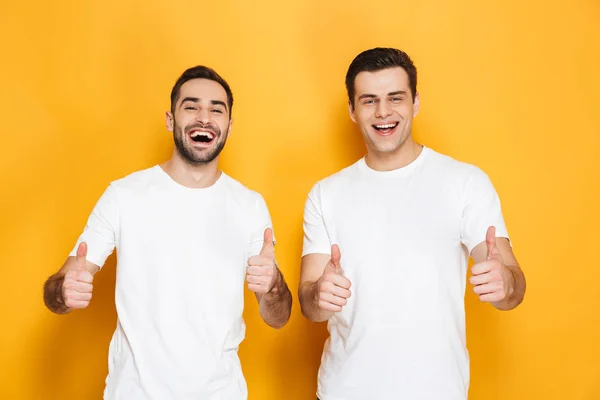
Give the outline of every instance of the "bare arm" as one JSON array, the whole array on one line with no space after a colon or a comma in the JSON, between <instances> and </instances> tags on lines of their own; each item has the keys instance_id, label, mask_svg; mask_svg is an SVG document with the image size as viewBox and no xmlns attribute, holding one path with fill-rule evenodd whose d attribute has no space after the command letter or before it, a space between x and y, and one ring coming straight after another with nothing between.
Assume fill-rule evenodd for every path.
<instances>
[{"instance_id":1,"label":"bare arm","mask_svg":"<svg viewBox=\"0 0 600 400\"><path fill-rule=\"evenodd\" d=\"M250 257L248 263L246 279L248 283L248 288L255 293L259 304L260 314L263 320L270 326L277 329L282 328L288 321L291 313L292 297L283 276L276 263L274 250L273 231L268 227L264 232L263 246L258 255Z\"/></svg>"},{"instance_id":2,"label":"bare arm","mask_svg":"<svg viewBox=\"0 0 600 400\"><path fill-rule=\"evenodd\" d=\"M335 312L324 310L319 307L318 288L317 282L322 275L326 265L329 262L330 256L326 254L308 254L302 258L300 280L298 292L302 314L308 319L315 322L320 322L328 320Z\"/></svg>"},{"instance_id":3,"label":"bare arm","mask_svg":"<svg viewBox=\"0 0 600 400\"><path fill-rule=\"evenodd\" d=\"M526 282L524 274L519 265L507 238L495 238L495 229L490 227L486 240L478 244L473 250L471 255L475 263L472 268L473 275L470 279L474 292L479 295L481 301L491 302L498 310L510 310L515 308L523 301L526 289Z\"/></svg>"},{"instance_id":4,"label":"bare arm","mask_svg":"<svg viewBox=\"0 0 600 400\"><path fill-rule=\"evenodd\" d=\"M341 311L343 306L347 305L347 300L351 294L349 289L351 285L350 281L342 275L342 270L340 264L341 253L337 245L333 245L331 256L327 254L311 254L305 255L302 259L300 281L298 292L302 313L307 319L316 322L328 321L335 313Z\"/></svg>"},{"instance_id":5,"label":"bare arm","mask_svg":"<svg viewBox=\"0 0 600 400\"><path fill-rule=\"evenodd\" d=\"M91 299L93 286L92 284L93 276L100 268L96 265L90 262L85 259L87 252L87 245L83 242L78 248L76 257L68 257L66 261L59 271L48 278L44 285L44 302L48 309L53 312L59 314L64 314L78 308L84 308L88 306Z\"/></svg>"},{"instance_id":6,"label":"bare arm","mask_svg":"<svg viewBox=\"0 0 600 400\"><path fill-rule=\"evenodd\" d=\"M292 299L291 293L279 268L275 268L275 283L269 292L265 293L256 292L255 294L259 305L260 314L263 320L270 326L277 329L282 328L288 321L291 315Z\"/></svg>"}]
</instances>

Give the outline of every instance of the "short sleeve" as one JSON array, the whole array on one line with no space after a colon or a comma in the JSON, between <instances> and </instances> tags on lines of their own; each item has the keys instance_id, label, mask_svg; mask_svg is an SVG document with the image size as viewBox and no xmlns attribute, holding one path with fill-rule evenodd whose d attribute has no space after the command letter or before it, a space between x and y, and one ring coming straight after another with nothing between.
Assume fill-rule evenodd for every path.
<instances>
[{"instance_id":1,"label":"short sleeve","mask_svg":"<svg viewBox=\"0 0 600 400\"><path fill-rule=\"evenodd\" d=\"M310 192L305 203L303 222L303 228L304 232L302 256L319 253L324 254L330 254L331 246L329 235L326 228L323 216L320 185L316 184Z\"/></svg>"},{"instance_id":2,"label":"short sleeve","mask_svg":"<svg viewBox=\"0 0 600 400\"><path fill-rule=\"evenodd\" d=\"M250 242L250 256L254 256L259 254L264 242L264 231L268 228L273 229L272 221L270 215L267 205L262 195L258 194L255 206L254 218L252 219L253 223ZM275 235L273 232L273 240L275 243Z\"/></svg>"},{"instance_id":3,"label":"short sleeve","mask_svg":"<svg viewBox=\"0 0 600 400\"><path fill-rule=\"evenodd\" d=\"M473 167L465 184L462 198L463 200L463 209L461 227L461 241L467 248L470 254L474 247L485 240L487 229L491 226L496 227L496 237L502 237L509 238L507 230L502 213L500 201L496 191L487 175L480 168Z\"/></svg>"},{"instance_id":4,"label":"short sleeve","mask_svg":"<svg viewBox=\"0 0 600 400\"><path fill-rule=\"evenodd\" d=\"M118 222L118 211L115 190L112 185L107 188L98 201L89 217L84 230L70 254L70 256L75 256L78 247L81 242L86 242L88 247L87 260L101 267L103 266L107 258L114 250L116 241L115 234Z\"/></svg>"}]
</instances>

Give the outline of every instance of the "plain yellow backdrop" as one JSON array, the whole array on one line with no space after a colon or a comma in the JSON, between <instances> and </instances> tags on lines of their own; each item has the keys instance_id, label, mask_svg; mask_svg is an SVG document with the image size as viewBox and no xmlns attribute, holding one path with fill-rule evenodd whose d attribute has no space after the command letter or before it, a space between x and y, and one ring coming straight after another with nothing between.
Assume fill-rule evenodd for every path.
<instances>
[{"instance_id":1,"label":"plain yellow backdrop","mask_svg":"<svg viewBox=\"0 0 600 400\"><path fill-rule=\"evenodd\" d=\"M326 333L324 324L312 324L301 317L296 295L302 239L302 211L307 192L316 181L354 162L364 151L359 132L347 117L344 74L353 57L366 48L389 45L407 50L418 67L422 109L415 122L415 138L438 151L481 167L488 173L500 195L514 250L529 280L526 300L515 312L498 312L466 291L468 338L472 369L471 400L520 399L600 400L599 182L600 174L600 3L596 0L553 1L361 1L126 1L106 1L4 2L0 5L0 106L2 129L0 159L2 194L0 198L1 243L0 392L1 399L101 399L107 367L108 344L116 323L114 303L114 255L96 278L94 299L88 309L65 316L52 315L42 304L42 282L60 267L84 225L94 204L109 182L167 159L172 152L172 137L163 126L171 87L182 70L199 63L213 67L231 83L235 97L233 130L220 164L230 175L265 195L278 237L277 256L295 298L291 322L281 331L272 330L261 322L255 300L246 294L247 337L239 349L252 400L314 399L317 367Z\"/></svg>"}]
</instances>

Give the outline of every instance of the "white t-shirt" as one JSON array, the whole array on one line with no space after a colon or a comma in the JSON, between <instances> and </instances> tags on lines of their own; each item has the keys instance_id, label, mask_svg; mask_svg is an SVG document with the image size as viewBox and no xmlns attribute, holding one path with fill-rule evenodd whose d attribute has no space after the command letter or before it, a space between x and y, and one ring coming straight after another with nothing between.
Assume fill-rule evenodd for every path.
<instances>
[{"instance_id":1,"label":"white t-shirt","mask_svg":"<svg viewBox=\"0 0 600 400\"><path fill-rule=\"evenodd\" d=\"M261 195L248 189L223 173L212 187L201 189L187 188L177 183L157 165L111 183L96 205L81 236L70 255L75 255L78 244L84 240L88 245L88 260L101 267L116 246L118 256L115 297L118 321L109 349L109 368L104 395L107 400L151 400L180 399L241 400L247 398L247 389L237 352L246 331L242 315L244 304L245 271L249 256L258 254L262 246L264 229L272 226L268 210Z\"/></svg>"},{"instance_id":2,"label":"white t-shirt","mask_svg":"<svg viewBox=\"0 0 600 400\"><path fill-rule=\"evenodd\" d=\"M316 184L311 191L305 205L303 255L317 253L330 254L331 244L338 244L341 252L341 265L345 275L352 283L352 294L346 306L328 321L329 337L325 344L318 379L318 397L323 400L463 400L467 398L469 382L469 359L466 347L464 298L468 257L473 248L485 239L487 228L494 224L498 237L508 237L496 191L486 175L477 167L462 163L425 147L417 159L407 166L393 171L381 172L370 169L363 159Z\"/></svg>"}]
</instances>

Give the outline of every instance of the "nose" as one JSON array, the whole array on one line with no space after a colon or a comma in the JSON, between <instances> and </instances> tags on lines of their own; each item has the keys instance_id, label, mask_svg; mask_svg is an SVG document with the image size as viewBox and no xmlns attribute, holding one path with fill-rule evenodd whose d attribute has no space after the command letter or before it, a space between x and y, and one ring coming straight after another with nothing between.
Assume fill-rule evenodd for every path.
<instances>
[{"instance_id":1,"label":"nose","mask_svg":"<svg viewBox=\"0 0 600 400\"><path fill-rule=\"evenodd\" d=\"M379 118L384 118L392 114L391 108L387 101L380 101L376 109L376 113L375 116Z\"/></svg>"},{"instance_id":2,"label":"nose","mask_svg":"<svg viewBox=\"0 0 600 400\"><path fill-rule=\"evenodd\" d=\"M208 108L204 107L200 107L197 112L196 115L195 119L199 122L206 123L210 122L210 111Z\"/></svg>"}]
</instances>

